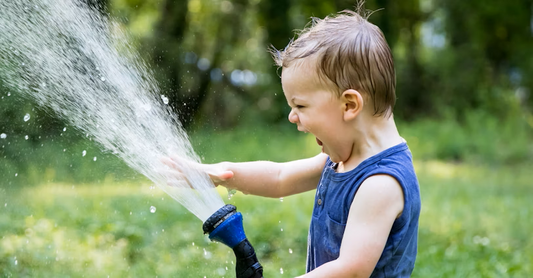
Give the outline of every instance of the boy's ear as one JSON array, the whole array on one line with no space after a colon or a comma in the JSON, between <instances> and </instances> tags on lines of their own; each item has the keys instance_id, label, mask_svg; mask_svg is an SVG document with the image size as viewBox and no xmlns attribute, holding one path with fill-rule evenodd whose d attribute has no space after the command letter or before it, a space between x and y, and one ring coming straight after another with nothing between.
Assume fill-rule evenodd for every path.
<instances>
[{"instance_id":1,"label":"boy's ear","mask_svg":"<svg viewBox=\"0 0 533 278\"><path fill-rule=\"evenodd\" d=\"M344 119L347 121L354 119L363 109L364 103L363 97L359 91L351 89L347 89L349 90L344 91L341 96L341 100L343 101L344 109Z\"/></svg>"}]
</instances>

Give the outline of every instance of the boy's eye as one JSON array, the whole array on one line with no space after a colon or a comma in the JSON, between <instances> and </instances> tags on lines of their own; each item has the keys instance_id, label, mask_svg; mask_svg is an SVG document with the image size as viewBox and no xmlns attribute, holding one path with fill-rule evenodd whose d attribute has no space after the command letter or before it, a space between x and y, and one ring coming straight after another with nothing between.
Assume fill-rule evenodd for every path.
<instances>
[{"instance_id":1,"label":"boy's eye","mask_svg":"<svg viewBox=\"0 0 533 278\"><path fill-rule=\"evenodd\" d=\"M302 105L295 105L295 107L299 109L304 108L304 106Z\"/></svg>"}]
</instances>

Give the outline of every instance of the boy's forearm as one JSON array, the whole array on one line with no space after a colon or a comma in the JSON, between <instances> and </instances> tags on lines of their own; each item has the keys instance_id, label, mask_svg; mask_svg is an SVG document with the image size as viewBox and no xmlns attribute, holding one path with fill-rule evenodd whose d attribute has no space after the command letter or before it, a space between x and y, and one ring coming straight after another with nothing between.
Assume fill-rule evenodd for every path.
<instances>
[{"instance_id":1,"label":"boy's forearm","mask_svg":"<svg viewBox=\"0 0 533 278\"><path fill-rule=\"evenodd\" d=\"M267 161L261 161L237 163L225 162L216 165L225 171L230 171L234 173L233 177L218 184L229 188L233 188L248 194L277 198L299 193L315 189L318 182L327 157L324 153L311 158L282 163L278 163Z\"/></svg>"},{"instance_id":2,"label":"boy's forearm","mask_svg":"<svg viewBox=\"0 0 533 278\"><path fill-rule=\"evenodd\" d=\"M246 194L250 194L267 197L281 197L280 178L281 165L282 164L268 161L256 161L252 162L244 162L240 163L226 162L219 163L218 166L226 170L232 171L234 174L232 178L220 183L223 186L241 191Z\"/></svg>"}]
</instances>

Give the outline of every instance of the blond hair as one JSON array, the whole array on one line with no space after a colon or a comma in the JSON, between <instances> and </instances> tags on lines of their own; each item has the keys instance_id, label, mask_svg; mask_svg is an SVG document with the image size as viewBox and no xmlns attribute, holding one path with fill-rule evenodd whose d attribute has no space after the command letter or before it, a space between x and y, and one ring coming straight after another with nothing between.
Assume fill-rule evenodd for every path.
<instances>
[{"instance_id":1,"label":"blond hair","mask_svg":"<svg viewBox=\"0 0 533 278\"><path fill-rule=\"evenodd\" d=\"M345 90L352 89L366 93L372 101L374 106L374 115L378 116L391 114L396 100L395 93L396 82L394 66L391 51L381 30L367 20L369 15L361 15L361 3L357 12L346 10L336 15L321 19L313 18L311 26L301 31L298 38L290 42L284 50L270 49L274 59L279 67L286 68L290 66L293 61L315 55L318 77L331 81L337 88L337 95L340 96Z\"/></svg>"}]
</instances>

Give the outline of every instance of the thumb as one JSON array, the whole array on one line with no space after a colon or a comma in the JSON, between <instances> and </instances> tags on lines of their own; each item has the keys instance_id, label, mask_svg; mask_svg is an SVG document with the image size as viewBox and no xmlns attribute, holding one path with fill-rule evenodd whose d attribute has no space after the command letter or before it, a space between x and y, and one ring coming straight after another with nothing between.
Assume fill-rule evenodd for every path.
<instances>
[{"instance_id":1,"label":"thumb","mask_svg":"<svg viewBox=\"0 0 533 278\"><path fill-rule=\"evenodd\" d=\"M228 170L229 171L224 171L219 174L219 178L223 181L225 181L229 179L233 178L234 174L233 172Z\"/></svg>"},{"instance_id":2,"label":"thumb","mask_svg":"<svg viewBox=\"0 0 533 278\"><path fill-rule=\"evenodd\" d=\"M234 174L232 171L227 170L224 170L220 171L216 171L208 173L212 181L213 180L215 182L222 182L227 180L233 178Z\"/></svg>"}]
</instances>

